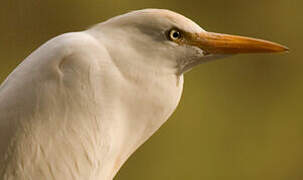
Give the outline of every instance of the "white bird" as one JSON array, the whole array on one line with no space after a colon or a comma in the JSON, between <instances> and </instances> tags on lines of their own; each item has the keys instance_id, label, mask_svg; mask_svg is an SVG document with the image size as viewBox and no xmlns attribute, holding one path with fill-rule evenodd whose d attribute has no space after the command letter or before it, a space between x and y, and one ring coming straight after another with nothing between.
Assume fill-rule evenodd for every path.
<instances>
[{"instance_id":1,"label":"white bird","mask_svg":"<svg viewBox=\"0 0 303 180\"><path fill-rule=\"evenodd\" d=\"M176 108L181 97L183 84L183 74L198 64L227 55L240 53L277 52L287 51L286 47L267 41L244 37L207 32L191 20L179 14L168 10L154 9L147 9L132 12L112 18L85 31L68 33L56 37L50 40L36 50L23 61L7 78L0 88L0 180L111 180L128 157L162 125L170 116Z\"/></svg>"}]
</instances>

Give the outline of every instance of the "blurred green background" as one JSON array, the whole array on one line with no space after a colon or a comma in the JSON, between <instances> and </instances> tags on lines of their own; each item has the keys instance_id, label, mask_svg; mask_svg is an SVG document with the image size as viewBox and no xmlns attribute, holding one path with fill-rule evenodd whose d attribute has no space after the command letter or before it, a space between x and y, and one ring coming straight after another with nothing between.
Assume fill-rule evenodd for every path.
<instances>
[{"instance_id":1,"label":"blurred green background","mask_svg":"<svg viewBox=\"0 0 303 180\"><path fill-rule=\"evenodd\" d=\"M167 8L178 12L192 19L199 24L206 30L257 37L275 41L286 45L291 48L291 53L267 55L240 55L201 65L185 75L184 93L180 105L167 123L130 158L114 180L193 180L197 179L222 180L303 180L303 59L301 47L303 42L303 0L255 0L251 1L239 0L166 0L157 1L145 0L17 0L2 0L0 8L0 82L28 55L48 39L65 32L81 30L114 16L133 10L145 8Z\"/></svg>"}]
</instances>

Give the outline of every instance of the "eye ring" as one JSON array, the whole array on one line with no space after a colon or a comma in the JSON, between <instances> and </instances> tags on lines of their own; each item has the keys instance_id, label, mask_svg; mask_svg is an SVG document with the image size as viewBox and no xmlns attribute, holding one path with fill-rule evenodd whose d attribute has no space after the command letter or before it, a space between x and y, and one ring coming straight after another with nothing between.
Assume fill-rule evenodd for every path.
<instances>
[{"instance_id":1,"label":"eye ring","mask_svg":"<svg viewBox=\"0 0 303 180\"><path fill-rule=\"evenodd\" d=\"M181 32L175 29L171 29L173 30L170 30L169 35L170 40L177 40L181 38L182 37Z\"/></svg>"}]
</instances>

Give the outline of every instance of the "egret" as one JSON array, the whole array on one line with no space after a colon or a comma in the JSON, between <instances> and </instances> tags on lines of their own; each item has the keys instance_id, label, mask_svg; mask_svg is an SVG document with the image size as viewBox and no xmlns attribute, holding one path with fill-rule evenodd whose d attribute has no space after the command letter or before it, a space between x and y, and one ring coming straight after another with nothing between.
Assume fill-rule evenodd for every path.
<instances>
[{"instance_id":1,"label":"egret","mask_svg":"<svg viewBox=\"0 0 303 180\"><path fill-rule=\"evenodd\" d=\"M27 57L7 78L0 87L0 180L111 180L130 155L144 142L167 120L177 107L182 93L183 81L183 74L198 64L229 55L243 53L266 53L287 51L286 47L279 44L263 40L239 36L207 32L191 20L177 13L168 10L158 9L145 9L127 13L110 19L81 32L73 32L60 35L48 41Z\"/></svg>"}]
</instances>

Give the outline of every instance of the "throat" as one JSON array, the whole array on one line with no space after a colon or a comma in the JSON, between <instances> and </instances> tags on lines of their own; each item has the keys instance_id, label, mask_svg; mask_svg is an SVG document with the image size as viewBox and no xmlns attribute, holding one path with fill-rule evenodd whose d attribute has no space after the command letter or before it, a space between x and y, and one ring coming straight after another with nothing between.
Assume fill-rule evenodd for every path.
<instances>
[{"instance_id":1,"label":"throat","mask_svg":"<svg viewBox=\"0 0 303 180\"><path fill-rule=\"evenodd\" d=\"M111 180L132 153L150 137L169 117L175 109L181 97L183 82L183 76L180 77L178 84L176 84L176 77L172 76L165 79L158 78L158 81L170 82L168 83L162 83L146 81L147 84L128 82L114 83L121 85L118 87L107 87L112 91L96 89L105 96L94 96L94 102L86 95L77 95L78 99L71 98L68 102L60 102L60 95L56 104L50 104L49 98L40 102L36 111L41 113L29 117L23 116L22 122L15 139L11 143L1 177L5 180L12 179L16 180L31 179L43 179L47 180L56 179L71 179L76 180L89 179ZM122 89L126 90L127 94L120 91ZM80 96L83 96L83 101L79 101Z\"/></svg>"}]
</instances>

